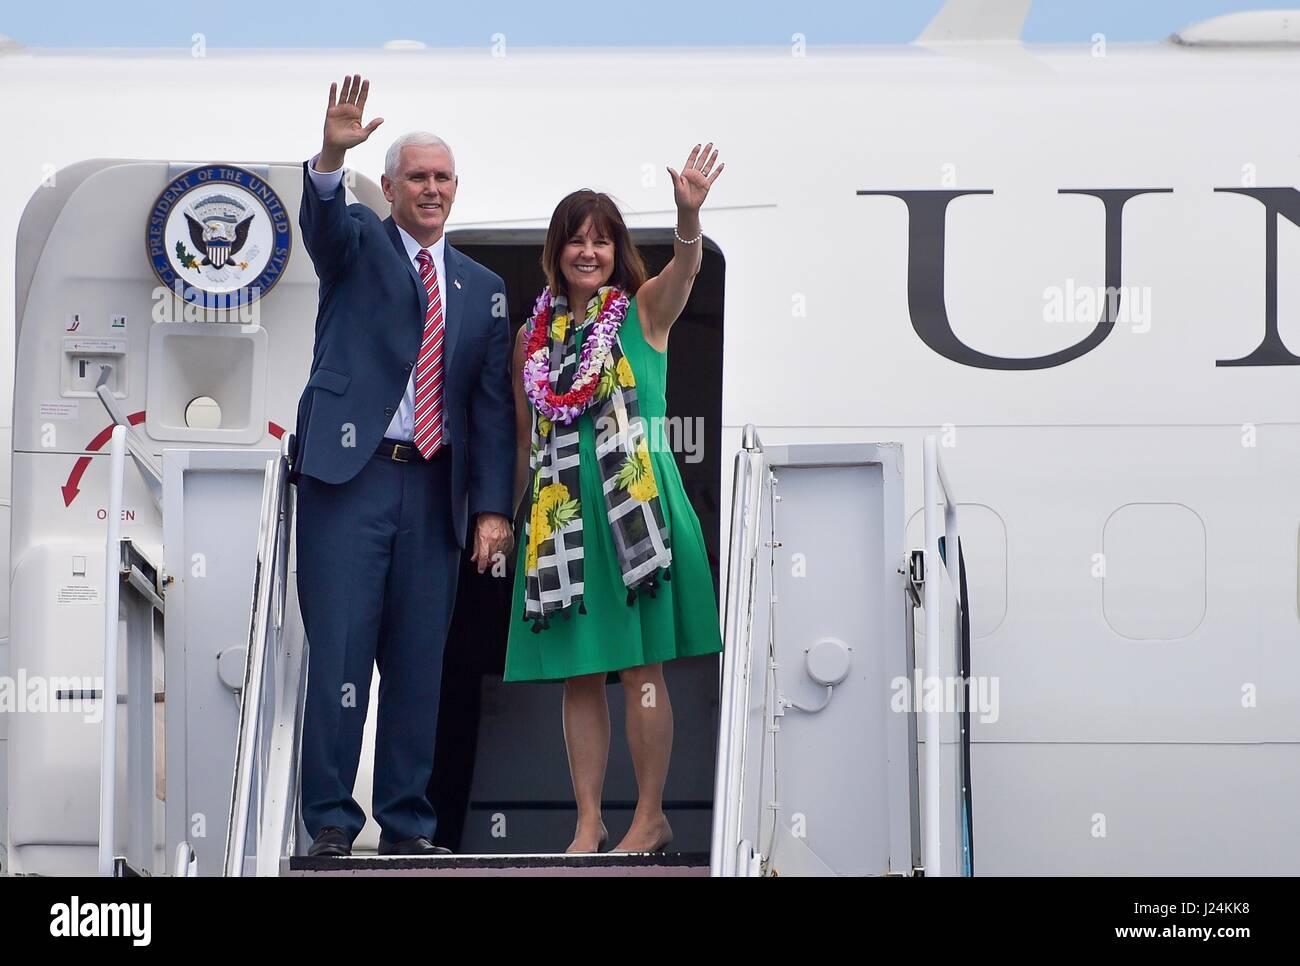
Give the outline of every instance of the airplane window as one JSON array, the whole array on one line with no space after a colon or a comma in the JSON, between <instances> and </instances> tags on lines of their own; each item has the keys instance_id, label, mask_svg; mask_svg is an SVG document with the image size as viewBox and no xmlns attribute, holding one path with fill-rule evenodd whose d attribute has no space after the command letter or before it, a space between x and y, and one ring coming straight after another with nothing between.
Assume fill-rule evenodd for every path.
<instances>
[{"instance_id":1,"label":"airplane window","mask_svg":"<svg viewBox=\"0 0 1300 966\"><path fill-rule=\"evenodd\" d=\"M1204 523L1195 511L1184 505L1172 503L1132 503L1117 508L1105 522L1102 546L1105 564L1102 598L1105 620L1118 635L1135 640L1173 640L1189 636L1201 624L1206 612L1206 533Z\"/></svg>"}]
</instances>

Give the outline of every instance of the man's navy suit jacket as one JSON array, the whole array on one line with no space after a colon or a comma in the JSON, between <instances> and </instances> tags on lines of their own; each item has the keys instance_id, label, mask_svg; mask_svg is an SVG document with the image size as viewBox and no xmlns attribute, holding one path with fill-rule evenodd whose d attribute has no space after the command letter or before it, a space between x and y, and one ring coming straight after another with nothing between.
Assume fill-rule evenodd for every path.
<instances>
[{"instance_id":1,"label":"man's navy suit jacket","mask_svg":"<svg viewBox=\"0 0 1300 966\"><path fill-rule=\"evenodd\" d=\"M329 201L321 201L305 167L300 214L301 234L321 282L311 373L298 406L293 472L336 485L353 478L373 455L402 399L421 346L427 301L426 291L391 217L382 220L364 204L347 204L342 185ZM469 516L492 511L511 518L516 444L510 370L510 335L504 280L447 244L444 252L445 277L439 280L445 320L442 392L444 427L443 445L451 447L451 521L461 547L465 546Z\"/></svg>"}]
</instances>

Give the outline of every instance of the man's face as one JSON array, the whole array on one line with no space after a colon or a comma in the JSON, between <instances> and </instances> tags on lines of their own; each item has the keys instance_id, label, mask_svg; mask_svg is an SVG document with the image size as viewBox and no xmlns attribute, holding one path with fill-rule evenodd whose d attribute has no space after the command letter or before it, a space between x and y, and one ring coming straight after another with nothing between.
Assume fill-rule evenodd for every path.
<instances>
[{"instance_id":1,"label":"man's face","mask_svg":"<svg viewBox=\"0 0 1300 966\"><path fill-rule=\"evenodd\" d=\"M380 179L385 198L390 202L394 221L425 247L434 243L441 235L456 194L457 180L452 160L446 149L438 145L409 145L402 148L395 178L390 179L386 174Z\"/></svg>"}]
</instances>

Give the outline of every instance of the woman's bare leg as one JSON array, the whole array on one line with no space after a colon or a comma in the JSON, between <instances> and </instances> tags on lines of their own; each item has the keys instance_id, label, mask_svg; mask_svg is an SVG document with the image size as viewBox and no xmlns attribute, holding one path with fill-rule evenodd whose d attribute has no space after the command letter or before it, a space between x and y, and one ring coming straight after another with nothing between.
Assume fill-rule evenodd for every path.
<instances>
[{"instance_id":1,"label":"woman's bare leg","mask_svg":"<svg viewBox=\"0 0 1300 966\"><path fill-rule=\"evenodd\" d=\"M570 678L565 681L563 703L563 727L578 815L575 837L566 852L596 852L607 835L600 811L610 739L609 715L605 691L606 676L604 672Z\"/></svg>"},{"instance_id":2,"label":"woman's bare leg","mask_svg":"<svg viewBox=\"0 0 1300 966\"><path fill-rule=\"evenodd\" d=\"M673 717L661 663L626 669L620 672L624 690L627 737L638 787L638 801L631 825L615 851L650 851L671 841L672 832L663 810L663 792L669 765L673 735Z\"/></svg>"}]
</instances>

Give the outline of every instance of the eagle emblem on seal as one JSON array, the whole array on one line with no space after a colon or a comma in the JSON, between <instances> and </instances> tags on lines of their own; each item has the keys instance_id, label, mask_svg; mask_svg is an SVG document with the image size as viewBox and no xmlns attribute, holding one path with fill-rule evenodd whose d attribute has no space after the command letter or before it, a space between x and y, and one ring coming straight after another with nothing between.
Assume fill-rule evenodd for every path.
<instances>
[{"instance_id":1,"label":"eagle emblem on seal","mask_svg":"<svg viewBox=\"0 0 1300 966\"><path fill-rule=\"evenodd\" d=\"M212 267L220 271L245 245L255 214L247 212L246 206L237 199L226 194L215 194L204 198L183 213L188 225L190 239L202 256L177 253L185 267ZM241 268L247 268L247 262L234 262Z\"/></svg>"}]
</instances>

